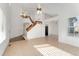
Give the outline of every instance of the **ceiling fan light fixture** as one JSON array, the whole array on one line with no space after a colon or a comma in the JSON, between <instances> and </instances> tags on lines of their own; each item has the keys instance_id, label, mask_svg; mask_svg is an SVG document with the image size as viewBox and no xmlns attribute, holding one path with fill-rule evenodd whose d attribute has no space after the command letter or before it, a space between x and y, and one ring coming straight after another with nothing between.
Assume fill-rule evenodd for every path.
<instances>
[{"instance_id":1,"label":"ceiling fan light fixture","mask_svg":"<svg viewBox=\"0 0 79 59\"><path fill-rule=\"evenodd\" d=\"M37 8L37 12L39 9L39 11L43 10L41 8Z\"/></svg>"},{"instance_id":2,"label":"ceiling fan light fixture","mask_svg":"<svg viewBox=\"0 0 79 59\"><path fill-rule=\"evenodd\" d=\"M42 13L43 12L38 10L37 13L38 15Z\"/></svg>"},{"instance_id":3,"label":"ceiling fan light fixture","mask_svg":"<svg viewBox=\"0 0 79 59\"><path fill-rule=\"evenodd\" d=\"M37 14L41 14L42 13L42 9L39 3L37 9Z\"/></svg>"}]
</instances>

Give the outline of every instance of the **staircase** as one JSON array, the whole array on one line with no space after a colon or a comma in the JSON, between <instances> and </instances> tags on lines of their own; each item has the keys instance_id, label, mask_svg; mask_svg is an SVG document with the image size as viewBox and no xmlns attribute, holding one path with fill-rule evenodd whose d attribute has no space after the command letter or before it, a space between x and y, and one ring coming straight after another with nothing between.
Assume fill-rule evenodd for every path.
<instances>
[{"instance_id":1,"label":"staircase","mask_svg":"<svg viewBox=\"0 0 79 59\"><path fill-rule=\"evenodd\" d=\"M26 30L27 32L31 30L32 28L38 24L42 24L42 22L40 21L36 21L34 22L26 28Z\"/></svg>"},{"instance_id":2,"label":"staircase","mask_svg":"<svg viewBox=\"0 0 79 59\"><path fill-rule=\"evenodd\" d=\"M32 28L38 24L42 24L42 22L40 21L33 21L31 17L29 16L27 16L21 15L22 18L29 18L29 20L30 20L32 24L28 25L26 29L27 32L31 30Z\"/></svg>"}]
</instances>

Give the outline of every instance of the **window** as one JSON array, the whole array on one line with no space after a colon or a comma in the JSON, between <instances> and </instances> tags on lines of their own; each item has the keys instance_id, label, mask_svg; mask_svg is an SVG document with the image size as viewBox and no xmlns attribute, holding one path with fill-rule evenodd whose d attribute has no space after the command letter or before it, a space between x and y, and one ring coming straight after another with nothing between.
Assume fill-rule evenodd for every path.
<instances>
[{"instance_id":1,"label":"window","mask_svg":"<svg viewBox=\"0 0 79 59\"><path fill-rule=\"evenodd\" d=\"M0 43L4 40L6 35L5 32L5 16L2 9L0 7Z\"/></svg>"}]
</instances>

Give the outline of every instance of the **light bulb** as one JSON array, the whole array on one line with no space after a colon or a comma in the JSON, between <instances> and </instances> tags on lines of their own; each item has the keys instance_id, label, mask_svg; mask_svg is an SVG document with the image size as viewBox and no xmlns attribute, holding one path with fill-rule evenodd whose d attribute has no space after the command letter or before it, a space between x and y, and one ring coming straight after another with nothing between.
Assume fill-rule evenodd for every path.
<instances>
[{"instance_id":1,"label":"light bulb","mask_svg":"<svg viewBox=\"0 0 79 59\"><path fill-rule=\"evenodd\" d=\"M37 14L41 14L42 12L43 11L37 10Z\"/></svg>"}]
</instances>

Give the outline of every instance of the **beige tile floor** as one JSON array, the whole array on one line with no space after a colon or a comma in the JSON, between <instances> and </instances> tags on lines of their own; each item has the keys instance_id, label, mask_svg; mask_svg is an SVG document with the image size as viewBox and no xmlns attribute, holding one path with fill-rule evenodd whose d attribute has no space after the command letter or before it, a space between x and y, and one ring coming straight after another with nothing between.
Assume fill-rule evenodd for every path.
<instances>
[{"instance_id":1,"label":"beige tile floor","mask_svg":"<svg viewBox=\"0 0 79 59\"><path fill-rule=\"evenodd\" d=\"M5 56L74 56L72 55L77 56L79 55L79 48L77 47L72 46L67 44L61 43L60 44L57 40L57 37L55 36L48 36L50 37L45 37L41 38L28 40L24 40L13 42L11 42L11 46L8 46L8 47L5 52L4 55Z\"/></svg>"}]
</instances>

